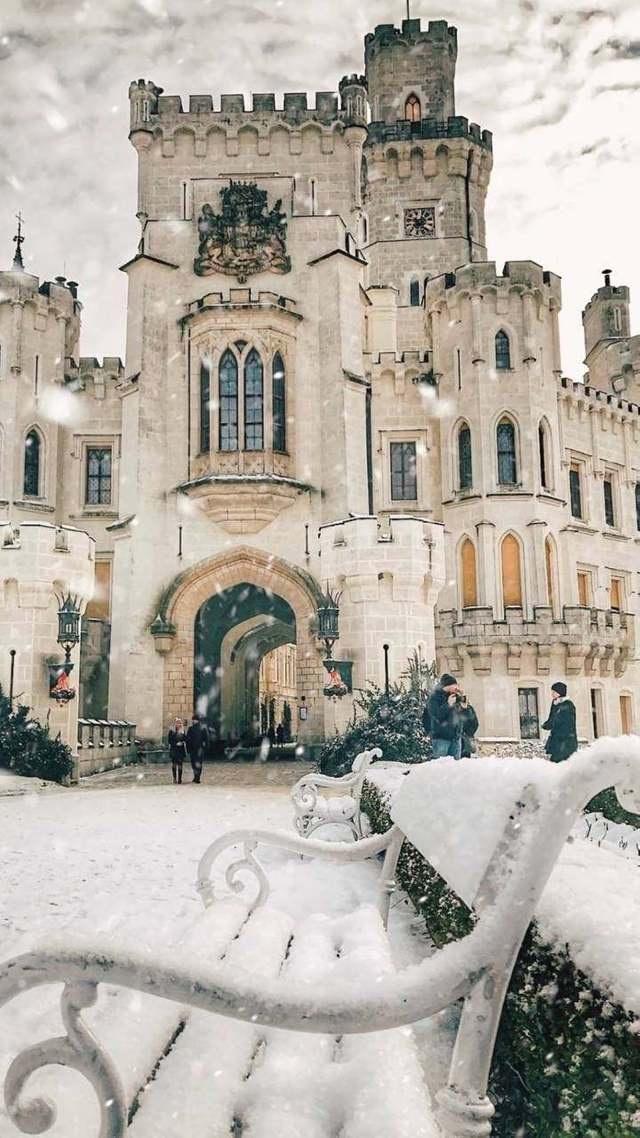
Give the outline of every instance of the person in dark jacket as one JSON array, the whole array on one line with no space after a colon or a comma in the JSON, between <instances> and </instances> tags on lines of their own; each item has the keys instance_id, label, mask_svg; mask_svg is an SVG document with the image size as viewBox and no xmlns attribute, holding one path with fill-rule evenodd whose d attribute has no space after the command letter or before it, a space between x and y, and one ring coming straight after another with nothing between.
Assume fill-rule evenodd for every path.
<instances>
[{"instance_id":1,"label":"person in dark jacket","mask_svg":"<svg viewBox=\"0 0 640 1138\"><path fill-rule=\"evenodd\" d=\"M462 758L470 757L477 751L477 745L474 738L479 726L478 718L474 708L468 701L466 694L461 692L459 702L459 710L462 722L461 753Z\"/></svg>"},{"instance_id":2,"label":"person in dark jacket","mask_svg":"<svg viewBox=\"0 0 640 1138\"><path fill-rule=\"evenodd\" d=\"M432 749L434 758L451 756L457 759L461 758L462 718L460 711L460 698L457 680L449 674L444 674L430 696L428 708Z\"/></svg>"},{"instance_id":3,"label":"person in dark jacket","mask_svg":"<svg viewBox=\"0 0 640 1138\"><path fill-rule=\"evenodd\" d=\"M553 762L560 762L566 760L577 750L578 744L576 729L576 711L575 706L571 700L567 698L567 685L560 681L552 685L552 702L548 720L541 726L550 733L545 745L545 750Z\"/></svg>"},{"instance_id":4,"label":"person in dark jacket","mask_svg":"<svg viewBox=\"0 0 640 1138\"><path fill-rule=\"evenodd\" d=\"M176 718L173 726L168 733L168 743L172 767L173 783L182 784L183 767L183 763L187 753L186 746L186 734L182 719Z\"/></svg>"},{"instance_id":5,"label":"person in dark jacket","mask_svg":"<svg viewBox=\"0 0 640 1138\"><path fill-rule=\"evenodd\" d=\"M195 713L186 735L186 748L190 758L193 772L193 782L200 784L203 764L207 752L209 741L209 735L206 727Z\"/></svg>"}]
</instances>

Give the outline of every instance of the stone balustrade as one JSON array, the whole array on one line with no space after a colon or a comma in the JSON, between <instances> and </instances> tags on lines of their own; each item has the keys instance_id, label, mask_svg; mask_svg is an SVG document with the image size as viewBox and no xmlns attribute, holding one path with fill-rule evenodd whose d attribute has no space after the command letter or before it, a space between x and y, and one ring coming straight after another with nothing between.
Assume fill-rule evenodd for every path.
<instances>
[{"instance_id":1,"label":"stone balustrade","mask_svg":"<svg viewBox=\"0 0 640 1138\"><path fill-rule=\"evenodd\" d=\"M89 719L79 719L77 748L79 773L80 777L106 770L131 762L137 754L136 725L126 721L117 721Z\"/></svg>"}]
</instances>

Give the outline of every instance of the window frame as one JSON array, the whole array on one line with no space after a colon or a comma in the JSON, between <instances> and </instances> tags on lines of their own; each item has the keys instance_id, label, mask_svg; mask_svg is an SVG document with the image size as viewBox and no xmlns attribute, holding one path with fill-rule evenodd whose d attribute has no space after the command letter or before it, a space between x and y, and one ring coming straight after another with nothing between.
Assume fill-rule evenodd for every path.
<instances>
[{"instance_id":1,"label":"window frame","mask_svg":"<svg viewBox=\"0 0 640 1138\"><path fill-rule=\"evenodd\" d=\"M459 425L457 432L457 472L458 490L461 491L473 490L473 449L471 428L467 422L464 422ZM463 454L463 449L461 441L464 434L466 443ZM467 459L468 464L465 470L465 458Z\"/></svg>"},{"instance_id":2,"label":"window frame","mask_svg":"<svg viewBox=\"0 0 640 1138\"><path fill-rule=\"evenodd\" d=\"M409 281L409 307L419 307L421 304L421 290L419 278L415 277Z\"/></svg>"},{"instance_id":3,"label":"window frame","mask_svg":"<svg viewBox=\"0 0 640 1138\"><path fill-rule=\"evenodd\" d=\"M218 453L237 453L239 449L240 436L239 387L240 369L238 359L235 353L229 346L222 353L217 367L218 387ZM227 358L233 365L233 373L231 380L235 388L235 393L223 392L223 384L229 383L229 378L223 375L223 368L226 364ZM228 435L228 442L236 445L223 445L227 440Z\"/></svg>"},{"instance_id":4,"label":"window frame","mask_svg":"<svg viewBox=\"0 0 640 1138\"><path fill-rule=\"evenodd\" d=\"M413 439L389 441L389 480L390 492L389 496L392 503L399 503L410 502L414 504L418 502L418 461L417 440ZM407 453L406 448L413 451L413 483L414 495L403 494L396 496L394 492L394 475L398 473L394 469L394 448L401 448L401 455ZM402 479L403 489L407 479L403 461L400 473Z\"/></svg>"},{"instance_id":5,"label":"window frame","mask_svg":"<svg viewBox=\"0 0 640 1138\"><path fill-rule=\"evenodd\" d=\"M496 371L508 371L512 370L511 349L511 339L508 333L504 328L499 328L494 337L494 351L495 367ZM504 348L506 342L506 352Z\"/></svg>"},{"instance_id":6,"label":"window frame","mask_svg":"<svg viewBox=\"0 0 640 1138\"><path fill-rule=\"evenodd\" d=\"M594 595L593 588L593 572L590 568L585 568L579 565L576 569L576 582L578 606L589 609L593 608L593 599ZM585 580L586 586L585 602L583 603L581 596L580 580L581 578Z\"/></svg>"},{"instance_id":7,"label":"window frame","mask_svg":"<svg viewBox=\"0 0 640 1138\"><path fill-rule=\"evenodd\" d=\"M518 687L518 707L520 739L525 740L540 739L541 726L540 705L540 691L538 687L534 686L528 686L526 687ZM535 706L535 715L523 716L523 701L522 697L526 695L528 697L534 696ZM524 733L523 728L524 718L530 719L535 725L535 733Z\"/></svg>"},{"instance_id":8,"label":"window frame","mask_svg":"<svg viewBox=\"0 0 640 1138\"><path fill-rule=\"evenodd\" d=\"M640 533L640 480L635 485L635 504L636 526L637 531Z\"/></svg>"},{"instance_id":9,"label":"window frame","mask_svg":"<svg viewBox=\"0 0 640 1138\"><path fill-rule=\"evenodd\" d=\"M102 507L111 509L113 505L114 459L114 451L112 442L101 444L92 442L84 445L84 497L83 504L85 509L94 509ZM108 475L104 475L100 472L96 475L90 475L90 465L92 453L101 453L109 455L109 470ZM90 488L89 484L92 477L98 479L98 501L90 501ZM101 483L108 480L109 485L108 490L108 499L102 501L101 494Z\"/></svg>"},{"instance_id":10,"label":"window frame","mask_svg":"<svg viewBox=\"0 0 640 1138\"><path fill-rule=\"evenodd\" d=\"M616 496L615 475L612 471L606 470L604 474L602 485L603 497L603 511L605 528L614 529L618 529L617 520L617 509ZM609 493L606 492L608 487Z\"/></svg>"},{"instance_id":11,"label":"window frame","mask_svg":"<svg viewBox=\"0 0 640 1138\"><path fill-rule=\"evenodd\" d=\"M286 379L286 366L283 354L278 350L273 355L271 368L272 388L272 444L274 452L282 454L287 454L287 402ZM280 373L275 372L278 359L280 363Z\"/></svg>"},{"instance_id":12,"label":"window frame","mask_svg":"<svg viewBox=\"0 0 640 1138\"><path fill-rule=\"evenodd\" d=\"M510 608L525 609L525 592L523 547L521 542L514 530L509 530L501 537L499 548L500 559L499 563L500 575L500 588L503 610ZM518 593L519 601L507 600L505 588L505 571L504 552L505 544L508 539L512 539L516 546L518 555L519 587Z\"/></svg>"},{"instance_id":13,"label":"window frame","mask_svg":"<svg viewBox=\"0 0 640 1138\"><path fill-rule=\"evenodd\" d=\"M22 494L24 499L40 499L44 497L43 491L44 481L44 439L39 429L35 425L28 428L24 436L22 471ZM36 452L36 491L27 488L28 484L29 472L28 468L31 464L31 456L28 450L29 440L33 437L37 443Z\"/></svg>"},{"instance_id":14,"label":"window frame","mask_svg":"<svg viewBox=\"0 0 640 1138\"><path fill-rule=\"evenodd\" d=\"M264 451L265 436L264 432L265 422L265 400L264 363L261 355L256 347L252 345L245 357L243 367L243 451L253 453L259 453ZM250 391L248 387L259 379L259 391ZM249 370L256 362L259 366L254 376L250 375ZM251 432L255 432L254 440L250 442Z\"/></svg>"},{"instance_id":15,"label":"window frame","mask_svg":"<svg viewBox=\"0 0 640 1138\"><path fill-rule=\"evenodd\" d=\"M621 614L626 611L626 581L623 574L614 572L610 574L609 583L609 610ZM619 602L616 606L614 603L614 598Z\"/></svg>"},{"instance_id":16,"label":"window frame","mask_svg":"<svg viewBox=\"0 0 640 1138\"><path fill-rule=\"evenodd\" d=\"M422 120L422 103L418 95L413 91L405 98L404 113L404 120L413 123L420 123ZM414 113L417 106L418 115Z\"/></svg>"},{"instance_id":17,"label":"window frame","mask_svg":"<svg viewBox=\"0 0 640 1138\"><path fill-rule=\"evenodd\" d=\"M573 459L569 465L569 501L571 516L574 520L581 521L585 521L583 482L583 465ZM571 479L574 474L577 480L577 493L579 513L574 513L574 497L575 479Z\"/></svg>"},{"instance_id":18,"label":"window frame","mask_svg":"<svg viewBox=\"0 0 640 1138\"><path fill-rule=\"evenodd\" d=\"M210 454L212 441L211 422L212 378L213 371L211 361L206 358L201 358L200 363L199 390L199 454Z\"/></svg>"},{"instance_id":19,"label":"window frame","mask_svg":"<svg viewBox=\"0 0 640 1138\"><path fill-rule=\"evenodd\" d=\"M500 487L517 487L519 484L518 441L518 436L516 424L511 417L507 415L503 415L497 422L495 430L495 448L497 467L497 485ZM501 455L509 453L512 457L513 469L513 479L503 479L501 475ZM512 435L513 445L508 452L500 450L500 440L501 428L508 427Z\"/></svg>"}]
</instances>

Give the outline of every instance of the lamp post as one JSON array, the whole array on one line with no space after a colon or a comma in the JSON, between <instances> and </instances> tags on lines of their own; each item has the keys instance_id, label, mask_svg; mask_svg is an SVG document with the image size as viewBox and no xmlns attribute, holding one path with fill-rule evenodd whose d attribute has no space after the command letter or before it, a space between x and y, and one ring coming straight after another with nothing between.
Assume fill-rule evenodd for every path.
<instances>
[{"instance_id":1,"label":"lamp post","mask_svg":"<svg viewBox=\"0 0 640 1138\"><path fill-rule=\"evenodd\" d=\"M390 648L389 644L383 644L384 658L385 686L385 695L389 697L389 652Z\"/></svg>"},{"instance_id":2,"label":"lamp post","mask_svg":"<svg viewBox=\"0 0 640 1138\"><path fill-rule=\"evenodd\" d=\"M9 699L10 710L12 710L14 685L14 675L16 651L15 649L11 649L9 653L11 658L10 667Z\"/></svg>"},{"instance_id":3,"label":"lamp post","mask_svg":"<svg viewBox=\"0 0 640 1138\"><path fill-rule=\"evenodd\" d=\"M75 690L70 686L68 678L74 666L71 660L71 651L78 643L80 639L80 617L79 598L69 593L65 596L57 596L58 604L58 632L57 641L65 650L65 661L63 666L50 666L50 698L63 702L69 701L75 697Z\"/></svg>"}]
</instances>

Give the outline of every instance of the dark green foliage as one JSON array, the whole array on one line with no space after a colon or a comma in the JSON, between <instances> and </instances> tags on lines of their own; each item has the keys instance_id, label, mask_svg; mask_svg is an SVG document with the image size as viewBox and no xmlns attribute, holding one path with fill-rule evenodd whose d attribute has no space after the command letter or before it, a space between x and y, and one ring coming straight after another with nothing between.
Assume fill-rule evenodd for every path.
<instances>
[{"instance_id":1,"label":"dark green foliage","mask_svg":"<svg viewBox=\"0 0 640 1138\"><path fill-rule=\"evenodd\" d=\"M606 818L615 823L624 823L640 829L640 815L630 813L621 806L613 788L609 788L596 796L590 801L585 809L585 813L593 813L597 812L603 814Z\"/></svg>"},{"instance_id":2,"label":"dark green foliage","mask_svg":"<svg viewBox=\"0 0 640 1138\"><path fill-rule=\"evenodd\" d=\"M356 712L352 722L344 733L326 742L320 752L320 768L324 774L341 775L349 771L356 756L363 751L380 747L385 760L409 763L422 762L431 756L430 742L422 727L422 714L425 702L434 682L434 667L424 663L416 653L410 660L400 682L392 684L388 695L375 684L370 684L355 698Z\"/></svg>"},{"instance_id":3,"label":"dark green foliage","mask_svg":"<svg viewBox=\"0 0 640 1138\"><path fill-rule=\"evenodd\" d=\"M640 1037L633 1027L634 1018L596 989L588 977L576 968L567 951L546 945L533 925L523 942L505 1003L493 1063L490 1092L497 1109L493 1132L496 1138L636 1138L640 1133ZM473 916L409 842L405 842L398 866L397 879L423 917L430 935L438 947L469 933ZM366 781L361 804L370 819L373 832L382 833L392 824L386 803L373 784Z\"/></svg>"},{"instance_id":4,"label":"dark green foliage","mask_svg":"<svg viewBox=\"0 0 640 1138\"><path fill-rule=\"evenodd\" d=\"M58 737L52 739L48 727L29 717L29 708L19 704L12 712L9 701L0 688L0 765L12 769L16 774L36 777L51 781L61 782L73 772L73 761L69 747Z\"/></svg>"}]
</instances>

